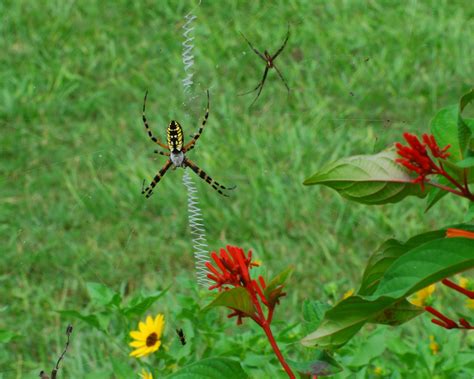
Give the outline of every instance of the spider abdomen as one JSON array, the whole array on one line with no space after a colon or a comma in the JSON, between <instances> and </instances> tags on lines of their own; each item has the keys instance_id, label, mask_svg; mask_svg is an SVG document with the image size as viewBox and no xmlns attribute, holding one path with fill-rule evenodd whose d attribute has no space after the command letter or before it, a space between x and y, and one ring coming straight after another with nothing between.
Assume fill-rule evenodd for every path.
<instances>
[{"instance_id":1,"label":"spider abdomen","mask_svg":"<svg viewBox=\"0 0 474 379\"><path fill-rule=\"evenodd\" d=\"M184 163L185 157L184 153L181 151L177 152L171 152L170 157L171 162L172 162L175 167L185 167Z\"/></svg>"},{"instance_id":2,"label":"spider abdomen","mask_svg":"<svg viewBox=\"0 0 474 379\"><path fill-rule=\"evenodd\" d=\"M177 122L173 120L172 120L169 125L167 129L167 139L169 150L176 153L181 151L183 146L183 133L181 125Z\"/></svg>"}]
</instances>

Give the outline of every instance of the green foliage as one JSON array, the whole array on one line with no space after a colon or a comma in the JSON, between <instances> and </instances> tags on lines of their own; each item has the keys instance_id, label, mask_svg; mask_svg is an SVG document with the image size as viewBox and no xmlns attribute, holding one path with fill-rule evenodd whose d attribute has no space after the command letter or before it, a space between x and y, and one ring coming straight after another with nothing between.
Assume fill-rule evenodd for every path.
<instances>
[{"instance_id":1,"label":"green foliage","mask_svg":"<svg viewBox=\"0 0 474 379\"><path fill-rule=\"evenodd\" d=\"M255 313L255 308L252 302L251 298L246 289L242 287L234 288L224 291L220 292L210 304L206 306L203 310L204 311L208 310L213 307L221 306L234 308L243 312L247 314L251 315Z\"/></svg>"},{"instance_id":2,"label":"green foliage","mask_svg":"<svg viewBox=\"0 0 474 379\"><path fill-rule=\"evenodd\" d=\"M343 158L324 167L320 171L304 181L304 185L311 185L320 184L328 186L336 190L345 198L365 204L381 204L398 202L408 196L412 195L422 197L426 195L420 188L420 186L415 186L411 183L412 179L406 170L401 166L395 162L396 154L393 150L372 155L356 156L347 158Z\"/></svg>"},{"instance_id":3,"label":"green foliage","mask_svg":"<svg viewBox=\"0 0 474 379\"><path fill-rule=\"evenodd\" d=\"M249 377L241 367L241 365L237 362L227 358L208 358L192 364L183 368L177 372L165 378L174 379L185 379L198 378L221 379L224 374L226 378L233 379L248 379Z\"/></svg>"}]
</instances>

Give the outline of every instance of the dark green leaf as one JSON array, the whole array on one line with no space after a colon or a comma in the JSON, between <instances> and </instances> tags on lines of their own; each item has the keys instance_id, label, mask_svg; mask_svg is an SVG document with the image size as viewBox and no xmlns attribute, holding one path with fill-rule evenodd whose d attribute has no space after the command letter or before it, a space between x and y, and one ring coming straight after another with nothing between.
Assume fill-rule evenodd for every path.
<instances>
[{"instance_id":1,"label":"dark green leaf","mask_svg":"<svg viewBox=\"0 0 474 379\"><path fill-rule=\"evenodd\" d=\"M425 287L457 273L474 267L474 239L462 238L442 238L425 243L407 252L398 259L388 268L380 282L375 292L371 298L376 298L385 296L397 299L408 296Z\"/></svg>"},{"instance_id":2,"label":"dark green leaf","mask_svg":"<svg viewBox=\"0 0 474 379\"><path fill-rule=\"evenodd\" d=\"M208 358L194 363L185 367L173 374L165 377L169 379L193 379L197 378L208 379L221 379L225 376L225 379L248 379L249 377L242 368L239 362L237 362L228 358L217 357L215 358Z\"/></svg>"},{"instance_id":3,"label":"dark green leaf","mask_svg":"<svg viewBox=\"0 0 474 379\"><path fill-rule=\"evenodd\" d=\"M387 298L380 298L373 301L366 300L361 297L356 295L343 300L327 311L323 320L317 330L303 338L301 343L306 346L316 346L329 349L333 348L337 348L343 345L348 341L361 329L364 324L377 317L378 314L393 303L393 299Z\"/></svg>"},{"instance_id":4,"label":"dark green leaf","mask_svg":"<svg viewBox=\"0 0 474 379\"><path fill-rule=\"evenodd\" d=\"M304 185L314 185L316 184L325 185L334 189L340 193L340 195L351 200L366 204L381 204L397 202L408 196L412 195L422 197L426 196L427 191L423 192L419 186L412 183L413 177L411 177L405 168L395 162L398 157L395 151L385 151L375 155L363 155L350 157L341 159L328 165L312 176L304 181Z\"/></svg>"},{"instance_id":5,"label":"dark green leaf","mask_svg":"<svg viewBox=\"0 0 474 379\"><path fill-rule=\"evenodd\" d=\"M316 351L311 358L304 362L299 362L287 359L287 361L290 366L294 371L298 371L300 374L312 376L316 375L319 376L330 376L342 371L343 369L341 365L327 352L323 351Z\"/></svg>"},{"instance_id":6,"label":"dark green leaf","mask_svg":"<svg viewBox=\"0 0 474 379\"><path fill-rule=\"evenodd\" d=\"M277 301L283 290L283 287L288 280L289 280L295 267L291 266L286 269L274 277L268 284L264 291L264 294L269 303L270 307L274 306L275 302Z\"/></svg>"},{"instance_id":7,"label":"dark green leaf","mask_svg":"<svg viewBox=\"0 0 474 379\"><path fill-rule=\"evenodd\" d=\"M400 325L408 321L424 312L423 309L410 303L407 300L403 299L399 301L386 308L370 320L371 323L382 324L386 325L395 326Z\"/></svg>"},{"instance_id":8,"label":"dark green leaf","mask_svg":"<svg viewBox=\"0 0 474 379\"><path fill-rule=\"evenodd\" d=\"M206 311L212 307L223 306L233 308L241 311L248 315L252 315L255 313L255 309L249 294L245 288L241 287L237 287L232 289L220 292L212 302L203 309L203 311Z\"/></svg>"},{"instance_id":9,"label":"dark green leaf","mask_svg":"<svg viewBox=\"0 0 474 379\"><path fill-rule=\"evenodd\" d=\"M408 251L424 243L435 239L445 237L445 229L442 230L424 233L416 236L403 243L394 239L387 240L373 253L369 260L363 275L361 286L358 292L359 295L370 295L375 291L379 283L380 279L395 260Z\"/></svg>"},{"instance_id":10,"label":"dark green leaf","mask_svg":"<svg viewBox=\"0 0 474 379\"><path fill-rule=\"evenodd\" d=\"M466 121L462 118L462 113L467 105L474 100L474 89L471 89L471 91L461 97L459 106L458 121L458 132L459 136L460 146L464 155L469 147L469 143L471 136L474 131Z\"/></svg>"}]
</instances>

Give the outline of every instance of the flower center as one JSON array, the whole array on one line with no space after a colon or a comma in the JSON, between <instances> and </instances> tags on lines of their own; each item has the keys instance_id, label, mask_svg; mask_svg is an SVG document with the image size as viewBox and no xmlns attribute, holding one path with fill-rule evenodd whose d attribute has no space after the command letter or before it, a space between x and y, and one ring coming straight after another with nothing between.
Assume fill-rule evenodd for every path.
<instances>
[{"instance_id":1,"label":"flower center","mask_svg":"<svg viewBox=\"0 0 474 379\"><path fill-rule=\"evenodd\" d=\"M146 345L149 347L154 346L156 343L158 339L158 337L156 333L153 333L149 335L146 340Z\"/></svg>"}]
</instances>

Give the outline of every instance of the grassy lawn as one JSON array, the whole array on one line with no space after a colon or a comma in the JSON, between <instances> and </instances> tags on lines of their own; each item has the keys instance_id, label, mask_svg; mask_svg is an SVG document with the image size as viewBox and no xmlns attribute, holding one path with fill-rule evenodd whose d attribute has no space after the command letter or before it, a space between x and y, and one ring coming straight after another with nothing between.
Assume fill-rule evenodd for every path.
<instances>
[{"instance_id":1,"label":"grassy lawn","mask_svg":"<svg viewBox=\"0 0 474 379\"><path fill-rule=\"evenodd\" d=\"M154 133L163 139L170 119L180 120L187 138L197 131L205 111L206 89L210 91L211 108L207 128L189 157L220 183L238 185L230 198L221 197L193 173L212 250L231 243L253 250L272 275L294 263L295 273L277 317L295 322L300 318L299 305L304 298L327 298L329 286L342 294L357 283L368 255L384 240L391 237L404 239L413 234L459 221L464 213L453 200L445 199L427 214L417 198L395 205L369 207L348 202L329 189L302 186L303 180L329 161L345 155L371 153L389 146L405 131L424 133L437 109L455 103L472 84L472 24L473 10L471 1L279 1L205 2L195 9L195 86L190 106L182 106L188 100L183 91L182 30L185 15L195 6L193 2L65 1L5 1L0 4L0 83L0 327L22 335L0 352L0 378L36 377L40 369L50 367L62 346L65 321L56 311L62 309L88 310L85 282L101 282L115 289L126 288L128 293L172 285L170 296L187 294L190 288L179 284L195 277L191 241L187 223L187 193L182 181L183 170L169 171L147 201L140 193L143 178L149 182L166 160L152 153L156 147L146 135L140 116L144 93L148 89L147 117ZM64 377L82 378L92 370L109 368L108 355L128 353L128 346L108 346L102 335L79 325L64 370ZM291 89L290 97L274 71L270 70L263 92L253 108L248 108L255 95L237 96L257 85L265 65L248 47L239 30L260 50L276 51L284 38L289 21L291 38L277 62ZM168 297L152 309L173 311L173 301Z\"/></svg>"}]
</instances>

